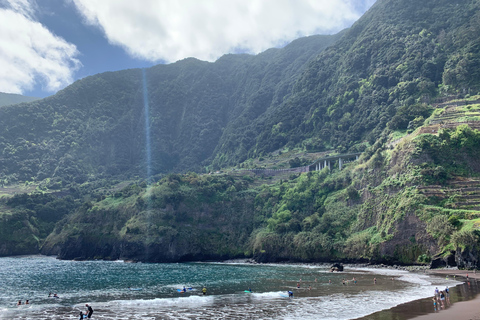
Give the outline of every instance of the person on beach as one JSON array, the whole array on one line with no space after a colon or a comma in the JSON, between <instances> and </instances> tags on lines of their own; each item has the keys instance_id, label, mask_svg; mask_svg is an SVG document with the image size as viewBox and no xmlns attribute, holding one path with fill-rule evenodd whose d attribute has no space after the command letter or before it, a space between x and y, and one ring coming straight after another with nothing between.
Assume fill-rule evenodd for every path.
<instances>
[{"instance_id":1,"label":"person on beach","mask_svg":"<svg viewBox=\"0 0 480 320\"><path fill-rule=\"evenodd\" d=\"M437 301L435 297L432 298L434 309L434 311L437 311Z\"/></svg>"},{"instance_id":2,"label":"person on beach","mask_svg":"<svg viewBox=\"0 0 480 320\"><path fill-rule=\"evenodd\" d=\"M354 283L355 285L357 282L356 278L354 276L352 280Z\"/></svg>"},{"instance_id":3,"label":"person on beach","mask_svg":"<svg viewBox=\"0 0 480 320\"><path fill-rule=\"evenodd\" d=\"M91 318L91 317L93 313L93 308L87 304L85 305L86 307L88 312L87 314L87 318Z\"/></svg>"},{"instance_id":4,"label":"person on beach","mask_svg":"<svg viewBox=\"0 0 480 320\"><path fill-rule=\"evenodd\" d=\"M449 296L449 290L448 285L445 289L445 294L448 299Z\"/></svg>"},{"instance_id":5,"label":"person on beach","mask_svg":"<svg viewBox=\"0 0 480 320\"><path fill-rule=\"evenodd\" d=\"M435 297L438 298L439 294L438 286L437 288L436 286L434 293Z\"/></svg>"},{"instance_id":6,"label":"person on beach","mask_svg":"<svg viewBox=\"0 0 480 320\"><path fill-rule=\"evenodd\" d=\"M444 308L445 304L445 296L443 291L441 291L440 294L441 307Z\"/></svg>"}]
</instances>

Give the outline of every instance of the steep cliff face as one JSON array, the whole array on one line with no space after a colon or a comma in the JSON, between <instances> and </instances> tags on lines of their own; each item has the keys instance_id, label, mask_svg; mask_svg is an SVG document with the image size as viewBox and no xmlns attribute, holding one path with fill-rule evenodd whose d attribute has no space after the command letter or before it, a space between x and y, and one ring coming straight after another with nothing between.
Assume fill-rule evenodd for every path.
<instances>
[{"instance_id":1,"label":"steep cliff face","mask_svg":"<svg viewBox=\"0 0 480 320\"><path fill-rule=\"evenodd\" d=\"M96 258L125 259L154 262L165 262L220 259L243 257L247 254L249 237L253 229L255 192L248 190L248 181L226 177L186 175L187 176L171 176L146 189L135 185L128 187L114 196L88 206L84 206L60 223L47 239L41 252L45 254L56 254L63 259L92 259Z\"/></svg>"}]
</instances>

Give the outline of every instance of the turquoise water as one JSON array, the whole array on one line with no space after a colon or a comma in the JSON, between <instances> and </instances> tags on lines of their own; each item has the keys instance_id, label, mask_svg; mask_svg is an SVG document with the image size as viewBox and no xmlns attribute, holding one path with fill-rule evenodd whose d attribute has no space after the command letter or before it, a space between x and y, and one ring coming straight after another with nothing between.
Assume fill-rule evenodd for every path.
<instances>
[{"instance_id":1,"label":"turquoise water","mask_svg":"<svg viewBox=\"0 0 480 320\"><path fill-rule=\"evenodd\" d=\"M78 319L79 311L85 311L86 302L94 307L94 319L321 319L353 319L406 302L430 296L436 286L454 286L459 282L393 270L348 269L342 273L330 273L326 267L306 265L260 265L240 263L208 263L152 264L103 261L63 261L41 256L0 258L0 319ZM30 305L16 306L16 301L30 299ZM176 290L185 287L194 289L182 294ZM286 297L288 289L294 291L294 299ZM48 297L49 293L58 293L59 299ZM202 295L201 290L204 285L207 289L207 295ZM244 293L250 287L254 293ZM358 283L351 281L355 277Z\"/></svg>"}]
</instances>

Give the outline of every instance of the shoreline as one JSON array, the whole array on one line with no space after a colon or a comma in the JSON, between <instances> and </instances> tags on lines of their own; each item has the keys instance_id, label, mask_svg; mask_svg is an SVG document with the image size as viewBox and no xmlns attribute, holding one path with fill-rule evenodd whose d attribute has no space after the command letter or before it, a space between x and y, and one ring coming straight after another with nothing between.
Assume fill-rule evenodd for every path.
<instances>
[{"instance_id":1,"label":"shoreline","mask_svg":"<svg viewBox=\"0 0 480 320\"><path fill-rule=\"evenodd\" d=\"M391 308L376 312L367 316L352 318L358 320L384 320L388 319L403 320L431 320L435 319L476 320L480 320L480 311L477 306L480 301L480 274L472 270L459 270L455 268L435 269L428 269L423 266L399 266L360 264L342 264L347 269L367 268L373 270L387 269L392 270L405 271L415 274L423 274L440 278L447 277L452 280L463 283L450 288L451 292L450 303L440 310L434 310L432 302L433 292L432 288L432 296L428 298L419 299L404 303ZM329 268L332 263L271 263L274 265L299 265L320 266L324 268ZM231 260L218 261L221 263L228 264L252 264L248 259L237 259ZM268 265L268 263L257 263L260 265ZM395 298L392 297L391 302L395 302ZM387 308L393 304L387 304ZM28 256L38 256L36 255L25 255ZM401 301L408 301L407 298ZM343 272L333 272L336 274Z\"/></svg>"},{"instance_id":2,"label":"shoreline","mask_svg":"<svg viewBox=\"0 0 480 320\"><path fill-rule=\"evenodd\" d=\"M464 283L450 288L450 301L442 308L435 310L432 303L433 293L431 298L421 299L402 304L387 310L380 311L367 316L357 318L354 320L383 320L387 319L404 320L449 320L453 319L458 320L480 320L480 310L478 306L480 302L480 274L470 270L446 269L429 270L425 273L432 276L447 277Z\"/></svg>"}]
</instances>

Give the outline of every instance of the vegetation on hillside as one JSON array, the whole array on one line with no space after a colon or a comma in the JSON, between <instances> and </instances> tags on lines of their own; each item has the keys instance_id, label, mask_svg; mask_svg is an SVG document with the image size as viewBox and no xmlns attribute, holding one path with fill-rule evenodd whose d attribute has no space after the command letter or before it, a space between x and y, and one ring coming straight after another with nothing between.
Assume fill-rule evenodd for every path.
<instances>
[{"instance_id":1,"label":"vegetation on hillside","mask_svg":"<svg viewBox=\"0 0 480 320\"><path fill-rule=\"evenodd\" d=\"M143 87L142 70L129 70L84 78L52 97L33 103L0 108L0 185L23 182L39 184L35 193L0 200L1 238L6 241L0 254L41 252L67 259L128 259L157 262L252 257L259 261L359 261L398 263L426 263L453 259L461 267L479 267L480 172L479 159L480 71L480 4L474 0L445 1L381 0L351 28L338 36L303 38L282 49L273 49L256 56L226 55L213 64L189 58L171 65L161 65L145 70L147 87ZM309 163L311 157L294 157L292 150L325 155L330 153L363 152L359 160L338 168L266 179L237 170L210 175L197 173L235 166L239 168L301 166ZM148 97L151 144L146 146L144 95ZM147 177L147 166L151 166L152 176Z\"/></svg>"}]
</instances>

